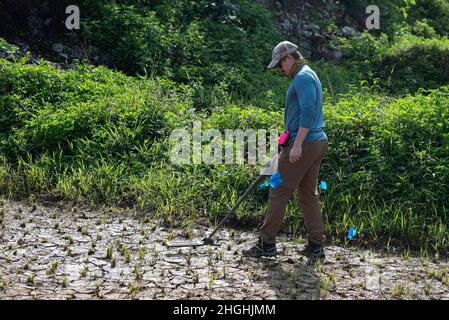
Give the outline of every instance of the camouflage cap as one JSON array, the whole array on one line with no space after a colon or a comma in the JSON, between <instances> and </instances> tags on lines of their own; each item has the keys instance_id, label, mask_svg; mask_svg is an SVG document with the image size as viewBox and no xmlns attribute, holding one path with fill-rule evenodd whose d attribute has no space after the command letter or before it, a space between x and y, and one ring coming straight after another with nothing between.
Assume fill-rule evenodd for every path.
<instances>
[{"instance_id":1,"label":"camouflage cap","mask_svg":"<svg viewBox=\"0 0 449 320\"><path fill-rule=\"evenodd\" d=\"M281 59L289 54L296 52L298 50L298 46L288 41L284 41L282 42L281 42L273 49L272 54L272 60L268 66L266 67L268 68L272 68L276 67L278 63Z\"/></svg>"}]
</instances>

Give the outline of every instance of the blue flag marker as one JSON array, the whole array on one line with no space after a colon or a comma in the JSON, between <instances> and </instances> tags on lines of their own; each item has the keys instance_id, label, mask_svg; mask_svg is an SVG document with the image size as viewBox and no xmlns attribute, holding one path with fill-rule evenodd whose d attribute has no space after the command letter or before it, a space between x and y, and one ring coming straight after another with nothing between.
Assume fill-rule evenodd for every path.
<instances>
[{"instance_id":1,"label":"blue flag marker","mask_svg":"<svg viewBox=\"0 0 449 320\"><path fill-rule=\"evenodd\" d=\"M324 190L327 190L327 185L325 181L321 181L320 184L320 188Z\"/></svg>"},{"instance_id":2,"label":"blue flag marker","mask_svg":"<svg viewBox=\"0 0 449 320\"><path fill-rule=\"evenodd\" d=\"M283 180L281 176L279 170L270 177L269 183L272 188L275 189L283 182Z\"/></svg>"},{"instance_id":3,"label":"blue flag marker","mask_svg":"<svg viewBox=\"0 0 449 320\"><path fill-rule=\"evenodd\" d=\"M356 229L355 229L352 227L351 226L348 234L349 241L350 240L356 235L357 232Z\"/></svg>"},{"instance_id":4,"label":"blue flag marker","mask_svg":"<svg viewBox=\"0 0 449 320\"><path fill-rule=\"evenodd\" d=\"M269 181L264 183L259 186L259 189L265 189L270 186L274 189L276 189L283 181L282 176L281 178L280 172L277 171L277 172L272 175L271 176L269 180Z\"/></svg>"}]
</instances>

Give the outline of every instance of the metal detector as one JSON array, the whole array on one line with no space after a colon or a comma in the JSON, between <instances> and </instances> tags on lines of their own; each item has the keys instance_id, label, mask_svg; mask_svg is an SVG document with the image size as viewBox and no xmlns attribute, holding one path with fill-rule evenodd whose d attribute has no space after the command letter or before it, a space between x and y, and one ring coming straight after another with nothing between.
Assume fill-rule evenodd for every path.
<instances>
[{"instance_id":1,"label":"metal detector","mask_svg":"<svg viewBox=\"0 0 449 320\"><path fill-rule=\"evenodd\" d=\"M267 176L270 176L277 171L277 167L278 159L279 154L276 154L264 167L261 171L259 175L256 179L246 190L242 196L238 199L236 203L229 211L210 234L206 237L201 240L179 240L175 241L167 242L167 247L195 247L207 245L215 245L212 238L215 234L223 225L235 212L240 205L247 197L252 190L256 188L261 181Z\"/></svg>"}]
</instances>

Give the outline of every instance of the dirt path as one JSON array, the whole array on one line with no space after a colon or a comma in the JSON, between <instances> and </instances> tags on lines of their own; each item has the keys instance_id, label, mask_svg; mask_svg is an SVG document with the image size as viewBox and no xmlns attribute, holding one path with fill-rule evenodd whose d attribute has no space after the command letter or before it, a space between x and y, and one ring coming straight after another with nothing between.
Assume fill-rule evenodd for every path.
<instances>
[{"instance_id":1,"label":"dirt path","mask_svg":"<svg viewBox=\"0 0 449 320\"><path fill-rule=\"evenodd\" d=\"M225 229L219 232L216 238L221 245L216 247L169 249L165 246L164 239L179 238L185 231L168 230L156 221L128 212L94 212L64 209L56 207L33 206L4 201L0 206L0 299L205 299L425 299L449 299L449 265L447 259L429 260L422 257L403 257L333 246L327 248L327 261L320 265L313 264L296 252L304 246L282 237L279 241L280 254L275 258L256 259L243 257L240 251L253 243L254 235ZM208 231L203 226L192 231L195 238L200 238Z\"/></svg>"}]
</instances>

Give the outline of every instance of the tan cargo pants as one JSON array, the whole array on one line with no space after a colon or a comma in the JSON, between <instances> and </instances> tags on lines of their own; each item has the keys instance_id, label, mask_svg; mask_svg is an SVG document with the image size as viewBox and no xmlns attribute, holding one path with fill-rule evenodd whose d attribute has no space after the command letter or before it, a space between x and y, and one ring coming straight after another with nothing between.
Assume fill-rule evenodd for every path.
<instances>
[{"instance_id":1,"label":"tan cargo pants","mask_svg":"<svg viewBox=\"0 0 449 320\"><path fill-rule=\"evenodd\" d=\"M286 206L294 191L298 189L298 200L304 218L306 229L308 233L309 241L319 244L323 244L325 239L322 215L320 206L319 197L317 190L317 180L321 162L327 152L328 146L328 140L321 141L308 141L303 142L302 151L302 157L294 163L289 162L289 154L292 146L282 147L278 162L278 169L283 180L282 184L275 189L270 189L269 198L269 206L262 226L259 230L259 234L261 238L265 243L270 244L275 242L275 237L280 230L282 225Z\"/></svg>"}]
</instances>

